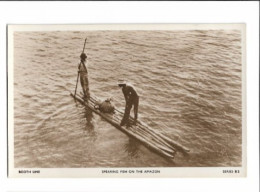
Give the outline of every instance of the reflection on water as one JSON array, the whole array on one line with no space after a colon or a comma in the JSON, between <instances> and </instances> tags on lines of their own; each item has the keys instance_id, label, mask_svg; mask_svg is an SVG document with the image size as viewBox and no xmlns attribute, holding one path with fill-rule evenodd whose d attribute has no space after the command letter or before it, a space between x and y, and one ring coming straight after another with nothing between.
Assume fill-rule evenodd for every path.
<instances>
[{"instance_id":1,"label":"reflection on water","mask_svg":"<svg viewBox=\"0 0 260 192\"><path fill-rule=\"evenodd\" d=\"M138 155L140 143L135 139L131 138L129 138L129 142L125 144L125 153L126 151L130 159L131 158L137 158L139 154Z\"/></svg>"},{"instance_id":2,"label":"reflection on water","mask_svg":"<svg viewBox=\"0 0 260 192\"><path fill-rule=\"evenodd\" d=\"M84 114L85 120L86 118L85 126L85 130L90 137L94 139L93 140L94 142L97 137L97 133L96 133L94 125L92 121L93 117L93 112L87 109L89 108L85 107Z\"/></svg>"},{"instance_id":3,"label":"reflection on water","mask_svg":"<svg viewBox=\"0 0 260 192\"><path fill-rule=\"evenodd\" d=\"M150 167L185 166L189 167L208 166L240 166L242 153L241 102L241 32L236 30L187 30L183 31L80 31L14 32L14 153L15 167ZM77 74L77 66L84 41L87 36L86 52L88 56L88 65L90 92L101 100L112 96L116 107L123 111L125 102L122 92L116 84L118 79L127 79L135 86L140 96L139 119L158 131L162 133L191 150L188 155L177 153L174 160L174 164L169 162L150 151L115 128L99 116L78 103L69 95L69 91L74 91ZM82 91L79 85L78 92Z\"/></svg>"}]
</instances>

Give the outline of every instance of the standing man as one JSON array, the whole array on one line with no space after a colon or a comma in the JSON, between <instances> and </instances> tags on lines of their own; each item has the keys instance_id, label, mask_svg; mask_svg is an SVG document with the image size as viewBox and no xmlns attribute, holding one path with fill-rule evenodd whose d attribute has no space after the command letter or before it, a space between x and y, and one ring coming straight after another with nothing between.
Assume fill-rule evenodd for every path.
<instances>
[{"instance_id":1,"label":"standing man","mask_svg":"<svg viewBox=\"0 0 260 192\"><path fill-rule=\"evenodd\" d=\"M139 97L136 91L133 86L126 83L127 82L123 80L119 80L118 82L118 86L121 87L122 87L122 91L124 95L126 103L124 115L122 120L120 124L120 126L127 124L129 119L130 113L132 106L134 106L134 120L136 124L136 122L138 117L138 113Z\"/></svg>"},{"instance_id":2,"label":"standing man","mask_svg":"<svg viewBox=\"0 0 260 192\"><path fill-rule=\"evenodd\" d=\"M80 80L84 95L84 98L88 99L89 98L90 98L89 88L88 73L86 66L87 60L86 62L87 56L85 53L82 53L80 56L81 61L78 67L80 75Z\"/></svg>"}]
</instances>

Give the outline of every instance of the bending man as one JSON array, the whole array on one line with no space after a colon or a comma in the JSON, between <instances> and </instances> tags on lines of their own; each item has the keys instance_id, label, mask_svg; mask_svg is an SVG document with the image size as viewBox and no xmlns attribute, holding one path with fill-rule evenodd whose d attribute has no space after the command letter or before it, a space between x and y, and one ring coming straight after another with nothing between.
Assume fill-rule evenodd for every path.
<instances>
[{"instance_id":1,"label":"bending man","mask_svg":"<svg viewBox=\"0 0 260 192\"><path fill-rule=\"evenodd\" d=\"M80 75L80 80L84 95L84 98L89 98L90 96L89 89L88 72L86 66L86 64L87 60L86 62L87 55L84 53L83 52L80 56L81 61L78 67Z\"/></svg>"},{"instance_id":2,"label":"bending man","mask_svg":"<svg viewBox=\"0 0 260 192\"><path fill-rule=\"evenodd\" d=\"M138 117L138 113L139 97L136 91L132 85L126 84L126 81L120 80L118 82L118 86L121 87L122 87L122 91L124 95L126 103L124 115L122 120L120 124L120 126L127 124L129 119L130 113L132 106L134 106L134 119L136 123Z\"/></svg>"}]
</instances>

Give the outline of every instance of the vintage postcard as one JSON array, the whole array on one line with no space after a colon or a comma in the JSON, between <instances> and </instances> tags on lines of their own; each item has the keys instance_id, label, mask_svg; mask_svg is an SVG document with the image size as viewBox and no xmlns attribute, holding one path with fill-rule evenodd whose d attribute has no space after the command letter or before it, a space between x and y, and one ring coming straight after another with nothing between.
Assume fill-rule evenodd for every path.
<instances>
[{"instance_id":1,"label":"vintage postcard","mask_svg":"<svg viewBox=\"0 0 260 192\"><path fill-rule=\"evenodd\" d=\"M8 177L181 177L246 177L246 75L245 24L124 24L120 25L8 25Z\"/></svg>"}]
</instances>

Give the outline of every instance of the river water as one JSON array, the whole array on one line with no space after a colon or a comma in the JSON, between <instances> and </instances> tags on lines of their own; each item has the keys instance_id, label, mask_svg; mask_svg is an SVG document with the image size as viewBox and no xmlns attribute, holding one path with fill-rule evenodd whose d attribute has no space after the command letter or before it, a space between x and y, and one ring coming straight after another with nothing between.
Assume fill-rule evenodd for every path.
<instances>
[{"instance_id":1,"label":"river water","mask_svg":"<svg viewBox=\"0 0 260 192\"><path fill-rule=\"evenodd\" d=\"M15 167L63 168L96 167L200 167L241 166L242 141L241 96L241 35L239 30L188 30L184 31L65 31L43 32L14 32L14 159ZM77 77L77 66L84 42L87 36L86 52L88 56L88 65L90 88L91 93L102 99L112 96L115 106L124 111L124 100L122 92L117 86L117 79L126 79L135 86L140 96L139 119L154 129L162 133L191 150L187 156L177 152L173 163L168 161L148 150L135 140L131 139L101 118L73 100L69 92L74 91ZM82 91L79 83L78 91Z\"/></svg>"}]
</instances>

